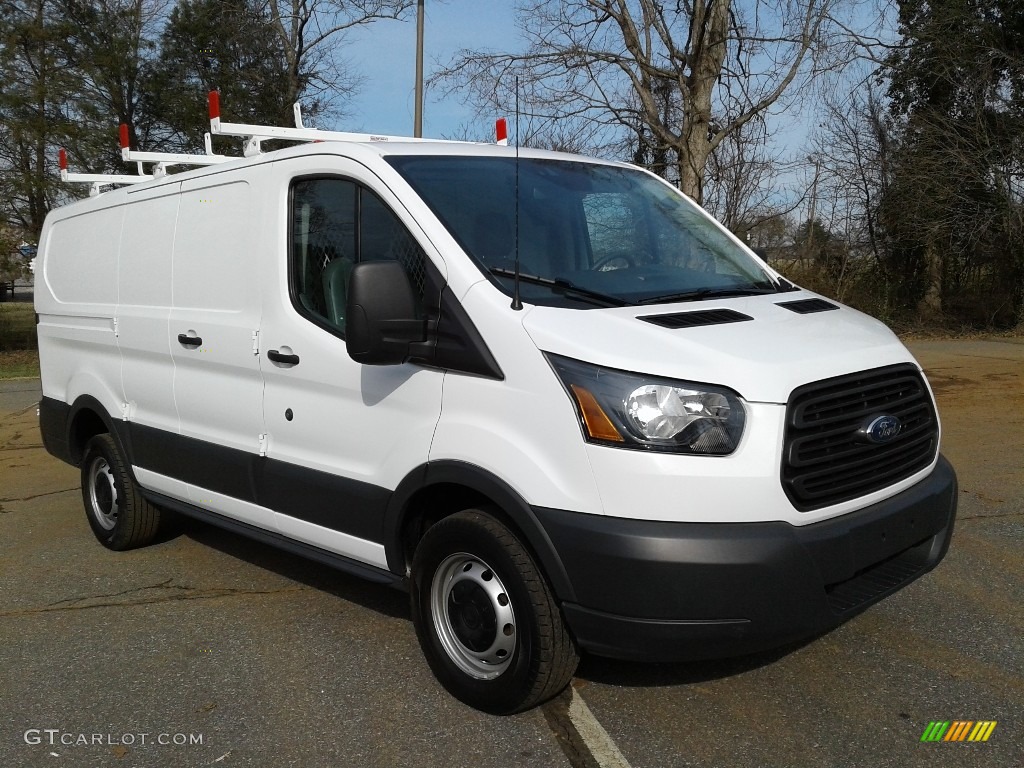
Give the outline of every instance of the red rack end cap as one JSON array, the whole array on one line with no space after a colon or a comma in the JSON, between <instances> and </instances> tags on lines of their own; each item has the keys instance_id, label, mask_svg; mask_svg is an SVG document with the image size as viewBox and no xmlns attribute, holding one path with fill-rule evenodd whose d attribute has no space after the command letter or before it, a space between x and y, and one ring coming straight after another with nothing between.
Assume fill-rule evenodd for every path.
<instances>
[{"instance_id":1,"label":"red rack end cap","mask_svg":"<svg viewBox=\"0 0 1024 768\"><path fill-rule=\"evenodd\" d=\"M498 143L500 143L507 140L507 120L503 117L496 120L496 139Z\"/></svg>"},{"instance_id":2,"label":"red rack end cap","mask_svg":"<svg viewBox=\"0 0 1024 768\"><path fill-rule=\"evenodd\" d=\"M122 122L119 127L119 131L120 145L122 149L129 148L129 126Z\"/></svg>"},{"instance_id":3,"label":"red rack end cap","mask_svg":"<svg viewBox=\"0 0 1024 768\"><path fill-rule=\"evenodd\" d=\"M220 117L219 91L211 91L208 95L209 115L210 119L216 119Z\"/></svg>"},{"instance_id":4,"label":"red rack end cap","mask_svg":"<svg viewBox=\"0 0 1024 768\"><path fill-rule=\"evenodd\" d=\"M58 155L59 166L60 170L67 170L68 166L66 149L62 148L59 148Z\"/></svg>"}]
</instances>

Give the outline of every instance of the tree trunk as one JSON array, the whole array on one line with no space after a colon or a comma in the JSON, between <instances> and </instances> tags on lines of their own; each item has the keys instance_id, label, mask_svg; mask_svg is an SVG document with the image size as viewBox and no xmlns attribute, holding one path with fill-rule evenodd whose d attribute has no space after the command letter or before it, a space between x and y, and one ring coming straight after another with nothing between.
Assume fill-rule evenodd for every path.
<instances>
[{"instance_id":1,"label":"tree trunk","mask_svg":"<svg viewBox=\"0 0 1024 768\"><path fill-rule=\"evenodd\" d=\"M700 0L694 3L694 13L692 30L693 44L689 76L683 85L683 122L678 151L678 167L681 190L700 204L703 200L704 171L712 149L711 140L716 131L712 129L712 98L726 55L730 0Z\"/></svg>"},{"instance_id":2,"label":"tree trunk","mask_svg":"<svg viewBox=\"0 0 1024 768\"><path fill-rule=\"evenodd\" d=\"M927 262L927 286L923 297L918 305L918 313L925 319L937 319L942 315L943 275L942 255L934 245L929 245L925 251L925 258Z\"/></svg>"}]
</instances>

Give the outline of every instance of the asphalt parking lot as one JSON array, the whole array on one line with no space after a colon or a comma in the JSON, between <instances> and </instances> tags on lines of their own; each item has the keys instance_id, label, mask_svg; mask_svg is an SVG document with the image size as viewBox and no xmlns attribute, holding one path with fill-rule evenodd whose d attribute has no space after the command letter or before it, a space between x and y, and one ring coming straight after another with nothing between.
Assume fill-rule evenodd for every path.
<instances>
[{"instance_id":1,"label":"asphalt parking lot","mask_svg":"<svg viewBox=\"0 0 1024 768\"><path fill-rule=\"evenodd\" d=\"M154 547L114 554L95 542L82 511L77 470L50 458L41 447L35 412L37 380L0 382L0 766L617 766L660 768L670 766L1024 766L1024 338L980 341L927 341L910 344L933 382L943 419L943 448L961 477L960 513L950 552L938 569L840 628L803 645L760 656L713 663L644 665L585 658L571 688L562 698L522 715L498 719L467 708L448 696L433 679L417 647L405 595L198 524L184 523ZM932 721L996 721L988 742L921 742L921 735Z\"/></svg>"}]
</instances>

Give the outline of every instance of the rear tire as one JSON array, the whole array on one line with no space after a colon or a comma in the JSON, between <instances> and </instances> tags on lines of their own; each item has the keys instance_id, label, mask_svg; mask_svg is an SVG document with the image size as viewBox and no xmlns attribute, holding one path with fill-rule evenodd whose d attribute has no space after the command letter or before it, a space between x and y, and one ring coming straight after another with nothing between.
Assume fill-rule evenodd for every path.
<instances>
[{"instance_id":1,"label":"rear tire","mask_svg":"<svg viewBox=\"0 0 1024 768\"><path fill-rule=\"evenodd\" d=\"M417 547L412 568L411 591L412 613L420 645L435 676L452 695L474 708L496 714L509 714L528 709L558 694L569 683L578 663L578 654L548 586L529 553L511 531L493 517L477 510L467 510L443 519L428 530Z\"/></svg>"},{"instance_id":2,"label":"rear tire","mask_svg":"<svg viewBox=\"0 0 1024 768\"><path fill-rule=\"evenodd\" d=\"M128 468L115 440L108 434L95 435L88 443L81 466L83 503L90 526L97 539L109 549L120 551L144 546L152 542L159 528L160 512L143 497Z\"/></svg>"}]
</instances>

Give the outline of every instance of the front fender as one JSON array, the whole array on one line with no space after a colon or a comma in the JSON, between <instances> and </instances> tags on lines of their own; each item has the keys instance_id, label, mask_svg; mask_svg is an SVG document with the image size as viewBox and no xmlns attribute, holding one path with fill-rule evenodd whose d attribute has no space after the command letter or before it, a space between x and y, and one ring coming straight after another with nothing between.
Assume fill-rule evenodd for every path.
<instances>
[{"instance_id":1,"label":"front fender","mask_svg":"<svg viewBox=\"0 0 1024 768\"><path fill-rule=\"evenodd\" d=\"M546 531L531 507L509 484L485 469L470 463L456 460L441 460L418 467L407 475L395 490L386 510L384 524L386 557L391 572L405 574L405 554L402 544L401 534L410 515L415 514L413 501L417 494L433 486L452 485L464 488L485 497L502 511L525 540L526 545L537 559L557 598L562 601L575 601L575 593L559 555Z\"/></svg>"}]
</instances>

